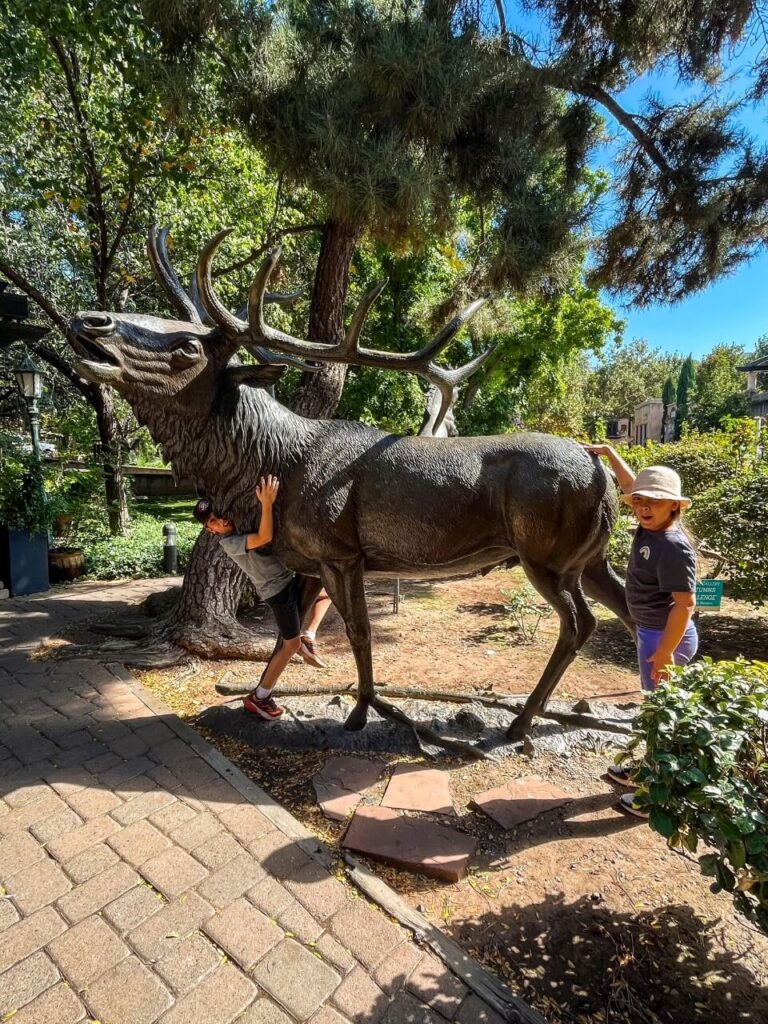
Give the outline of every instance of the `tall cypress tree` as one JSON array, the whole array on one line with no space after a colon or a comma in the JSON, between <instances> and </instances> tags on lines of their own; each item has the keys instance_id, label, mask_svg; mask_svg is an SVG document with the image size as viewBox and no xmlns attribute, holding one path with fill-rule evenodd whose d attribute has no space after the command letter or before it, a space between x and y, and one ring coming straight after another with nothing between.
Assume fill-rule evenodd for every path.
<instances>
[{"instance_id":1,"label":"tall cypress tree","mask_svg":"<svg viewBox=\"0 0 768 1024\"><path fill-rule=\"evenodd\" d=\"M665 380L662 395L663 406L662 429L662 440L666 440L666 435L669 417L669 406L676 401L676 389L675 384L671 376Z\"/></svg>"},{"instance_id":2,"label":"tall cypress tree","mask_svg":"<svg viewBox=\"0 0 768 1024\"><path fill-rule=\"evenodd\" d=\"M689 421L690 413L690 407L695 389L696 377L695 365L690 354L684 362L681 368L677 384L676 395L677 409L675 427L675 439L680 440L683 424Z\"/></svg>"}]
</instances>

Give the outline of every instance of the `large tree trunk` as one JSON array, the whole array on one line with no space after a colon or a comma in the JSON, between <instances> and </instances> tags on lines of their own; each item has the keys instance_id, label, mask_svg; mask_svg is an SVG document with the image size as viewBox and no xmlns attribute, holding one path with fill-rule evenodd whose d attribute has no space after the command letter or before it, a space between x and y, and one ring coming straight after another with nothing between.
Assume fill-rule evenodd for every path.
<instances>
[{"instance_id":1,"label":"large tree trunk","mask_svg":"<svg viewBox=\"0 0 768 1024\"><path fill-rule=\"evenodd\" d=\"M165 632L166 639L194 654L209 658L239 658L256 659L268 657L273 645L254 639L252 633L238 623L236 616L248 579L237 566L224 552L215 536L202 531L195 545L185 576L180 597L169 618Z\"/></svg>"},{"instance_id":2,"label":"large tree trunk","mask_svg":"<svg viewBox=\"0 0 768 1024\"><path fill-rule=\"evenodd\" d=\"M248 631L238 624L236 616L245 586L246 577L223 552L215 538L203 534L196 544L186 571L180 598L168 622L165 635L168 640L198 656L212 658L267 658L271 652L264 649L263 643L254 643ZM345 304L348 290L351 261L362 231L360 227L333 220L325 225L312 293L308 335L310 340L333 344L343 337L345 329ZM303 375L291 403L293 411L310 418L331 418L337 407L344 387L346 365L325 365L320 371Z\"/></svg>"},{"instance_id":3,"label":"large tree trunk","mask_svg":"<svg viewBox=\"0 0 768 1024\"><path fill-rule=\"evenodd\" d=\"M118 424L114 406L114 396L108 388L97 386L94 389L94 405L103 457L103 471L110 532L114 535L124 536L128 533L129 519L127 489L119 446Z\"/></svg>"},{"instance_id":4,"label":"large tree trunk","mask_svg":"<svg viewBox=\"0 0 768 1024\"><path fill-rule=\"evenodd\" d=\"M329 220L324 227L310 307L308 336L310 340L330 344L338 343L345 334L345 303L348 291L351 261L363 230L358 226L335 220ZM290 404L292 411L310 418L330 418L334 413L342 395L347 369L346 364L326 364L319 372L304 374Z\"/></svg>"}]
</instances>

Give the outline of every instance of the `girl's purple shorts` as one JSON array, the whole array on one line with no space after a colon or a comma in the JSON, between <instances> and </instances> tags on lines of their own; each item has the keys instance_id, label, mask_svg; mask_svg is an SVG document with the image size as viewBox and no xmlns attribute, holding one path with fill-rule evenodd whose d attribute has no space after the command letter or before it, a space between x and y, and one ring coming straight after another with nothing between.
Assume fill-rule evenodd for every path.
<instances>
[{"instance_id":1,"label":"girl's purple shorts","mask_svg":"<svg viewBox=\"0 0 768 1024\"><path fill-rule=\"evenodd\" d=\"M649 691L655 689L651 673L652 665L647 661L657 650L664 631L638 626L637 631L637 647L642 689ZM687 665L697 652L699 640L695 625L690 623L680 643L674 653L674 659L675 665L682 666Z\"/></svg>"}]
</instances>

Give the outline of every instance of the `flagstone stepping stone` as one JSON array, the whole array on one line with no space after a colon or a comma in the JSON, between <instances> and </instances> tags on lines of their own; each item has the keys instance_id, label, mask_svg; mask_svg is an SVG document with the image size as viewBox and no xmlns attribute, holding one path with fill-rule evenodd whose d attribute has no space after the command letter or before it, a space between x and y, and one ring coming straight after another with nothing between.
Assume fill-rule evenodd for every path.
<instances>
[{"instance_id":1,"label":"flagstone stepping stone","mask_svg":"<svg viewBox=\"0 0 768 1024\"><path fill-rule=\"evenodd\" d=\"M466 876L469 862L479 842L473 837L424 819L400 816L396 811L386 807L363 806L357 810L347 830L342 845L374 860L406 870L449 881L457 881Z\"/></svg>"},{"instance_id":2,"label":"flagstone stepping stone","mask_svg":"<svg viewBox=\"0 0 768 1024\"><path fill-rule=\"evenodd\" d=\"M382 802L382 806L402 809L456 815L451 796L448 772L419 765L400 764L396 768L389 783Z\"/></svg>"},{"instance_id":3,"label":"flagstone stepping stone","mask_svg":"<svg viewBox=\"0 0 768 1024\"><path fill-rule=\"evenodd\" d=\"M340 756L328 760L320 771L313 777L313 784L320 808L326 816L335 820L344 821L361 801L364 791L377 781L385 767L384 762L351 756Z\"/></svg>"},{"instance_id":4,"label":"flagstone stepping stone","mask_svg":"<svg viewBox=\"0 0 768 1024\"><path fill-rule=\"evenodd\" d=\"M509 829L521 823L532 819L541 814L559 807L570 801L573 798L538 775L532 775L513 780L502 786L491 789L475 797L470 801L471 805L489 816L505 829Z\"/></svg>"}]
</instances>

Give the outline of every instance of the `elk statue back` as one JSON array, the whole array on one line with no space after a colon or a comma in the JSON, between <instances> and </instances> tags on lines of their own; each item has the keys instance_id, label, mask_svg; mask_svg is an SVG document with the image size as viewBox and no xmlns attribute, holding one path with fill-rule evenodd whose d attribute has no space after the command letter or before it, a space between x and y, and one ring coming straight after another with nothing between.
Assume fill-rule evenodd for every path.
<instances>
[{"instance_id":1,"label":"elk statue back","mask_svg":"<svg viewBox=\"0 0 768 1024\"><path fill-rule=\"evenodd\" d=\"M79 356L76 369L89 380L112 385L123 394L178 471L191 477L240 531L253 528L255 483L263 472L276 472L283 481L276 511L276 554L303 577L302 603L306 611L324 584L344 621L358 670L358 701L346 724L351 730L364 727L370 705L383 714L395 713L375 692L364 576L370 575L437 579L519 562L534 587L557 610L560 634L543 674L508 732L511 739L521 739L544 708L559 680L596 625L585 594L607 605L631 629L623 587L607 563L606 550L619 507L614 485L600 463L574 442L544 434L520 433L495 437L400 437L355 422L309 420L291 413L274 398L269 389L289 363L309 369L323 360L420 373L442 397L432 429L439 429L457 387L485 361L489 351L454 371L435 364L435 358L486 299L476 300L417 353L391 353L362 348L360 337L367 312L383 287L378 285L359 303L343 341L327 346L298 339L267 325L264 315L267 283L279 254L273 253L257 272L243 317L234 315L221 304L212 287L211 262L226 231L214 237L202 251L190 295L183 289L167 255L167 229L150 236L149 253L155 272L181 319L98 312L80 313L72 325ZM242 365L237 354L242 347L258 360L257 365Z\"/></svg>"}]
</instances>

